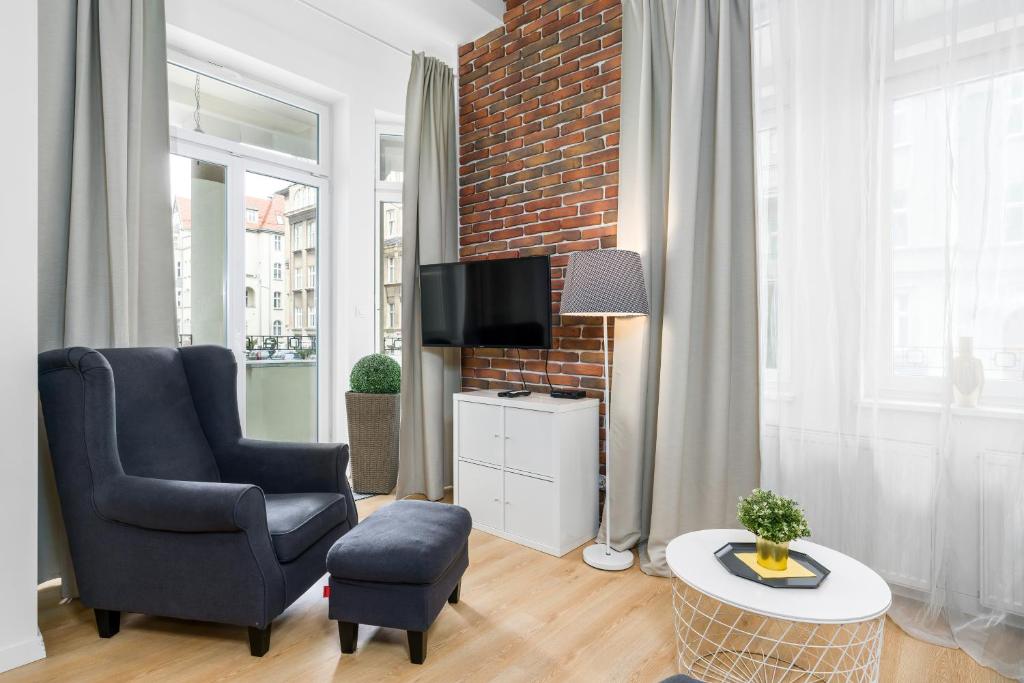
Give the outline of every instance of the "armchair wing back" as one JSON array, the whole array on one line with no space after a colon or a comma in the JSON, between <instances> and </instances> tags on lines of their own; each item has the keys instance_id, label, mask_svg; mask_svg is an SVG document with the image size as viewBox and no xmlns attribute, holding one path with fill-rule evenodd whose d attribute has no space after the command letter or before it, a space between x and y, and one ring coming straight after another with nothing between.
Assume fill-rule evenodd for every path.
<instances>
[{"instance_id":1,"label":"armchair wing back","mask_svg":"<svg viewBox=\"0 0 1024 683\"><path fill-rule=\"evenodd\" d=\"M194 349L148 348L122 348L101 351L116 379L115 404L118 452L125 474L143 477L195 481L221 481L220 475L211 445L205 433L194 401L186 368L186 353ZM213 351L221 351L229 356L229 367L233 367L234 361L229 350L213 347ZM200 354L211 347L197 347ZM231 390L233 396L235 387L232 381ZM238 423L237 407L234 419Z\"/></svg>"}]
</instances>

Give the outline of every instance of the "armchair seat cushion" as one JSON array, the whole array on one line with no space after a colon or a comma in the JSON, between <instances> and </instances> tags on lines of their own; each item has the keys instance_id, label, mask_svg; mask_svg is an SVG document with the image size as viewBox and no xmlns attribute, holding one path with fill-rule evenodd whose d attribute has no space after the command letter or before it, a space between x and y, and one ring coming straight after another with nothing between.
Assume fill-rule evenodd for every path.
<instances>
[{"instance_id":1,"label":"armchair seat cushion","mask_svg":"<svg viewBox=\"0 0 1024 683\"><path fill-rule=\"evenodd\" d=\"M277 559L282 563L294 560L332 529L346 521L347 515L347 503L344 495L335 493L288 493L284 494L265 494L267 522Z\"/></svg>"}]
</instances>

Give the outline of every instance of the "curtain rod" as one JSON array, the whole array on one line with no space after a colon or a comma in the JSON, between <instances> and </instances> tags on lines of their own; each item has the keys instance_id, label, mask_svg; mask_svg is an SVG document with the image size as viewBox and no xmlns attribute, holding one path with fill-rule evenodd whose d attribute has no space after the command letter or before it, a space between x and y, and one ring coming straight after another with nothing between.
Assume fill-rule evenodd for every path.
<instances>
[{"instance_id":1,"label":"curtain rod","mask_svg":"<svg viewBox=\"0 0 1024 683\"><path fill-rule=\"evenodd\" d=\"M319 7L308 0L295 0L300 4L321 14L367 37L380 43L405 55L411 57L411 52L403 49L346 21L335 15Z\"/></svg>"}]
</instances>

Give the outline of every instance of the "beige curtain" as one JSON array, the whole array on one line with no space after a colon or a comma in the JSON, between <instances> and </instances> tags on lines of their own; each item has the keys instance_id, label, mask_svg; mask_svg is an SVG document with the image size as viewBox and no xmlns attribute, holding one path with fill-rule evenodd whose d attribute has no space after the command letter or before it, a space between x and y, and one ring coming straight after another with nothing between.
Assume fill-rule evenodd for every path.
<instances>
[{"instance_id":1,"label":"beige curtain","mask_svg":"<svg viewBox=\"0 0 1024 683\"><path fill-rule=\"evenodd\" d=\"M735 527L736 499L759 484L758 408L758 340L754 201L754 156L750 52L750 9L748 0L625 0L623 4L623 96L618 247L641 253L651 291L651 317L617 321L612 389L614 410L611 430L616 476L611 483L614 547L622 549L639 544L641 567L648 574L669 575L664 556L665 545L676 535L702 528Z\"/></svg>"},{"instance_id":2,"label":"beige curtain","mask_svg":"<svg viewBox=\"0 0 1024 683\"><path fill-rule=\"evenodd\" d=\"M42 0L39 10L40 51L39 60L39 349L79 345L95 347L159 345L175 345L176 334L169 183L169 157L164 6L162 0ZM45 437L40 437L40 582L62 575L66 597L76 594Z\"/></svg>"},{"instance_id":3,"label":"beige curtain","mask_svg":"<svg viewBox=\"0 0 1024 683\"><path fill-rule=\"evenodd\" d=\"M421 342L420 294L418 276L419 264L456 261L458 240L454 78L450 68L435 58L413 52L406 104L404 148L403 207L402 364L400 458L396 498L419 493L432 500L439 500L452 480L452 395L461 386L458 349L423 348Z\"/></svg>"}]
</instances>

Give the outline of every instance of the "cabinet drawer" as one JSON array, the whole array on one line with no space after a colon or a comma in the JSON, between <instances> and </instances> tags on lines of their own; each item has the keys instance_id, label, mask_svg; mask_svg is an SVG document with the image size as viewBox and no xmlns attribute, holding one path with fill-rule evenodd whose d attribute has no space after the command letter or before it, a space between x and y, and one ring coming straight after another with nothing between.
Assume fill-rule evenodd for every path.
<instances>
[{"instance_id":1,"label":"cabinet drawer","mask_svg":"<svg viewBox=\"0 0 1024 683\"><path fill-rule=\"evenodd\" d=\"M505 408L505 466L511 468L550 477L554 476L555 464L553 434L553 416L548 413L530 410L513 408Z\"/></svg>"},{"instance_id":2,"label":"cabinet drawer","mask_svg":"<svg viewBox=\"0 0 1024 683\"><path fill-rule=\"evenodd\" d=\"M459 408L458 430L459 448L459 457L484 462L492 463L498 466L502 465L501 407L492 405L462 402Z\"/></svg>"},{"instance_id":3,"label":"cabinet drawer","mask_svg":"<svg viewBox=\"0 0 1024 683\"><path fill-rule=\"evenodd\" d=\"M498 530L502 530L502 474L500 470L460 460L458 464L459 469L458 490L458 504L470 511L474 524L482 525Z\"/></svg>"},{"instance_id":4,"label":"cabinet drawer","mask_svg":"<svg viewBox=\"0 0 1024 683\"><path fill-rule=\"evenodd\" d=\"M525 540L552 548L557 547L557 520L555 516L555 492L553 483L538 479L506 472L505 477L505 532Z\"/></svg>"}]
</instances>

